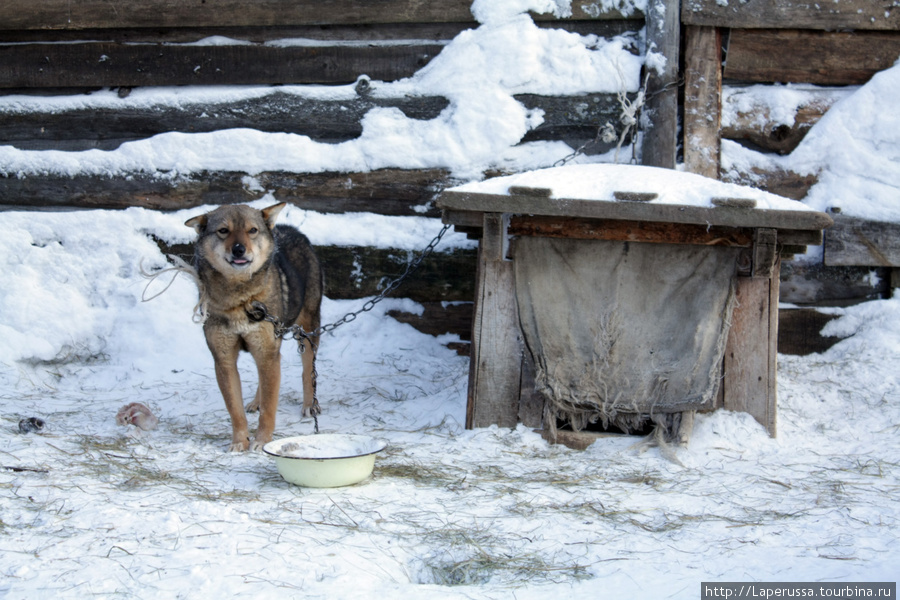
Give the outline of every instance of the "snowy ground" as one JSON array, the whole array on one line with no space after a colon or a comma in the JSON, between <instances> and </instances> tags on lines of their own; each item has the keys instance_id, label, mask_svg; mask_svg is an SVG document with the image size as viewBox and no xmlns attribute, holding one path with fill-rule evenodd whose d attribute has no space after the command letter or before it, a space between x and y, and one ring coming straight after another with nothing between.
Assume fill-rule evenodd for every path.
<instances>
[{"instance_id":1,"label":"snowy ground","mask_svg":"<svg viewBox=\"0 0 900 600\"><path fill-rule=\"evenodd\" d=\"M183 277L150 303L139 301L146 284L136 265L161 265L164 259L145 233L175 238L188 212L169 215L133 210L66 213L3 213L10 234L3 240L4 284L0 298L0 333L4 338L0 387L0 594L9 597L249 598L318 597L516 598L575 597L697 598L701 581L896 581L900 530L900 393L895 366L900 358L900 298L848 308L831 332L849 337L824 355L780 358L779 437L773 440L747 415L721 412L699 418L691 444L673 462L631 436L601 439L583 453L549 445L527 428L463 430L468 361L443 346L451 338L431 338L383 314L402 300L390 300L324 339L319 362L322 431L371 434L390 440L370 480L355 487L325 490L296 488L282 481L271 458L261 453L228 454L229 424L199 327L190 320L197 290ZM312 423L299 417L299 356L287 347L277 437L312 433ZM160 416L159 429L142 434L114 423L119 407L137 400ZM352 301L326 301L325 320L332 320L360 305ZM34 415L47 421L40 434L18 432L19 420ZM246 397L256 389L252 361L242 363ZM292 208L286 219L302 223L306 214Z\"/></svg>"}]
</instances>

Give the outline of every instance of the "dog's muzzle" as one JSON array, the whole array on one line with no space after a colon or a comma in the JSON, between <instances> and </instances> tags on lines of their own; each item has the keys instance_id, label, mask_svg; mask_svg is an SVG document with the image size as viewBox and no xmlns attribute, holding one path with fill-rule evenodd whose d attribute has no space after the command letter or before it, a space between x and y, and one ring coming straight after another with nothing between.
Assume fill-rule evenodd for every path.
<instances>
[{"instance_id":1,"label":"dog's muzzle","mask_svg":"<svg viewBox=\"0 0 900 600\"><path fill-rule=\"evenodd\" d=\"M235 243L232 247L231 252L232 257L230 262L236 266L242 266L250 263L252 260L245 258L246 250L245 246L239 243Z\"/></svg>"}]
</instances>

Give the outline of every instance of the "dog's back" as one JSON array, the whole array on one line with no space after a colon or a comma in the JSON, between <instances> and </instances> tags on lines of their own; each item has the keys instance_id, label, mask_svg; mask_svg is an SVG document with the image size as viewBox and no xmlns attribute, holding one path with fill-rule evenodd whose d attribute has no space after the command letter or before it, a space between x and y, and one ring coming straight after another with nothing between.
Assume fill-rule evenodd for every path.
<instances>
[{"instance_id":1,"label":"dog's back","mask_svg":"<svg viewBox=\"0 0 900 600\"><path fill-rule=\"evenodd\" d=\"M284 323L296 323L302 312L309 316L314 316L315 324L314 328L318 328L319 314L323 288L323 274L318 260L307 237L292 226L278 224L273 230L276 246L274 262L280 273L281 278L283 315L279 315Z\"/></svg>"}]
</instances>

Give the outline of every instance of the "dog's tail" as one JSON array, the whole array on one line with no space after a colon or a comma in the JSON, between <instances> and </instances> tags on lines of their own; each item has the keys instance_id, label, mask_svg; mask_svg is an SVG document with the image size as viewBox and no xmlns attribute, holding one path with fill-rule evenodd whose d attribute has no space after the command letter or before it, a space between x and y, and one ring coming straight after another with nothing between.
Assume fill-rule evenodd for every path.
<instances>
[{"instance_id":1,"label":"dog's tail","mask_svg":"<svg viewBox=\"0 0 900 600\"><path fill-rule=\"evenodd\" d=\"M200 279L197 269L176 255L167 255L174 265L151 273L144 269L142 260L139 266L140 272L143 277L149 280L142 294L141 302L147 302L160 296L170 288L179 274L184 273L196 284L199 292L199 299L194 308L193 321L203 323L207 317L208 298L205 289ZM162 275L170 272L175 274L162 290L148 297L147 292L156 279Z\"/></svg>"}]
</instances>

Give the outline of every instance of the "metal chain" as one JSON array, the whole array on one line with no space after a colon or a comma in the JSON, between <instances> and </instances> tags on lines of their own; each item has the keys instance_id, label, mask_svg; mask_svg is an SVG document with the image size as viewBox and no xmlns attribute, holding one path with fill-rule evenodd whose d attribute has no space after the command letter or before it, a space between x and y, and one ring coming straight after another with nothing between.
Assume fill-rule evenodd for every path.
<instances>
[{"instance_id":1,"label":"metal chain","mask_svg":"<svg viewBox=\"0 0 900 600\"><path fill-rule=\"evenodd\" d=\"M311 332L306 332L298 323L287 327L276 317L269 313L266 306L261 302L257 301L251 302L251 308L247 310L248 317L253 321L266 321L273 324L275 337L284 339L288 335L298 342L298 353L303 354L305 350L304 341L308 341L313 352L317 350L316 345L312 339L337 328L356 319L360 314L370 311L393 291L421 265L425 258L431 254L451 226L447 224L416 258L408 264L403 274L390 282L382 292L365 303L361 308L356 311L348 313L336 321L319 327ZM311 375L311 381L313 392L313 398L310 412L314 420L314 430L317 435L319 431L318 416L321 410L317 397L317 372L314 363Z\"/></svg>"}]
</instances>

